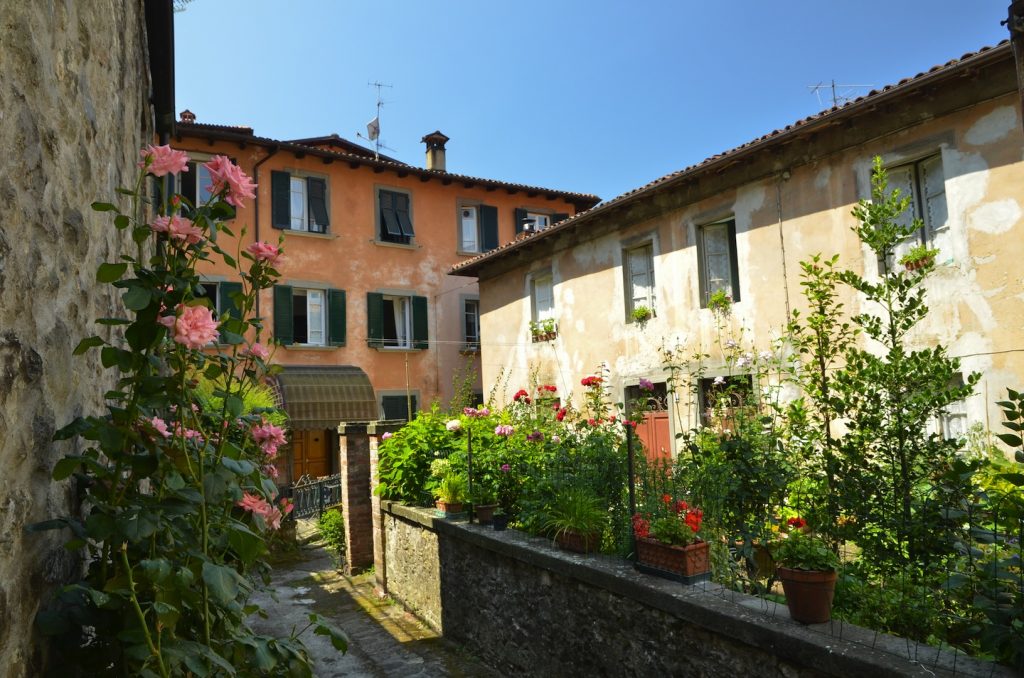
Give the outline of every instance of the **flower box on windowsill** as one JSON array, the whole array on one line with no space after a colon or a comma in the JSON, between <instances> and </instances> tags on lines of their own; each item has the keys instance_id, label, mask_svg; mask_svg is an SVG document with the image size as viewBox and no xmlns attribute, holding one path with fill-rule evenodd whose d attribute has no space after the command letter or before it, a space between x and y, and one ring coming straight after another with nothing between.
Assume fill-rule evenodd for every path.
<instances>
[{"instance_id":1,"label":"flower box on windowsill","mask_svg":"<svg viewBox=\"0 0 1024 678\"><path fill-rule=\"evenodd\" d=\"M548 332L532 333L532 341L535 343L554 340L557 336L557 331L551 331L553 332Z\"/></svg>"}]
</instances>

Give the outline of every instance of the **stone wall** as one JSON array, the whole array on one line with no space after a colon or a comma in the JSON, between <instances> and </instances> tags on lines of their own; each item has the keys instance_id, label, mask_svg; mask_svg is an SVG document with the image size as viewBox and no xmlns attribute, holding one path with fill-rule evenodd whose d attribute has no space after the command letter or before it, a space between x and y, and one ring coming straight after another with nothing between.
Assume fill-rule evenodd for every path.
<instances>
[{"instance_id":1,"label":"stone wall","mask_svg":"<svg viewBox=\"0 0 1024 678\"><path fill-rule=\"evenodd\" d=\"M107 0L100 2L0 2L0 149L0 339L0 528L0 673L10 676L41 675L44 656L33 635L34 614L53 586L74 575L78 566L62 549L64 535L24 533L24 525L67 513L74 504L70 483L54 484L49 478L54 462L72 447L51 442L53 431L78 415L98 412L113 375L101 368L96 354L74 359L71 352L80 339L98 331L92 320L115 313L118 301L107 286L94 285L96 266L115 257L121 242L109 219L88 209L93 200L113 200L115 187L132 184L139 147L152 139L144 17L141 0Z\"/></svg>"},{"instance_id":2,"label":"stone wall","mask_svg":"<svg viewBox=\"0 0 1024 678\"><path fill-rule=\"evenodd\" d=\"M381 512L388 592L436 629L507 675L717 676L722 675L781 676L953 676L954 656L839 622L808 627L790 621L785 607L709 585L689 587L637 573L628 561L618 557L574 555L555 549L547 540L531 538L517 531L496 532L479 526L440 520L428 509L415 509L384 501ZM1010 676L1013 672L961 656L955 659L956 676Z\"/></svg>"}]
</instances>

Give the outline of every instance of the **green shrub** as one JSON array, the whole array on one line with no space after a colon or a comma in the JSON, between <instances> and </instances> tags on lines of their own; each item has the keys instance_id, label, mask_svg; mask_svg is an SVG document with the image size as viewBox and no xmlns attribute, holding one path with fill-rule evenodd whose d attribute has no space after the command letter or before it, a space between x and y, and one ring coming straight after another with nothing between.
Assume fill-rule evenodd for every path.
<instances>
[{"instance_id":1,"label":"green shrub","mask_svg":"<svg viewBox=\"0 0 1024 678\"><path fill-rule=\"evenodd\" d=\"M337 566L340 567L345 563L346 551L345 524L343 515L340 507L334 506L325 510L318 521L318 528L320 535Z\"/></svg>"}]
</instances>

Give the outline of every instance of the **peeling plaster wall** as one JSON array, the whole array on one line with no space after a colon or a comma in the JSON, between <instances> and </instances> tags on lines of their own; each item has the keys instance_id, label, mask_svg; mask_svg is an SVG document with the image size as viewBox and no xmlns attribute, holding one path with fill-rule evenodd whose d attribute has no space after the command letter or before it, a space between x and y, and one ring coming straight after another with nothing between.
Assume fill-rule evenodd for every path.
<instances>
[{"instance_id":1,"label":"peeling plaster wall","mask_svg":"<svg viewBox=\"0 0 1024 678\"><path fill-rule=\"evenodd\" d=\"M112 260L121 249L120 236L106 216L88 209L92 201L114 199L117 186L132 185L139 148L153 137L141 2L5 2L0 9L0 63L4 74L0 81L0 202L4 216L0 224L0 464L4 476L0 489L0 669L4 676L42 676L45 652L35 641L33 617L50 590L73 575L78 566L61 546L67 534L26 534L24 525L73 511L70 483L55 484L49 477L53 464L73 447L51 442L53 432L77 415L100 412L103 393L114 385L113 375L100 367L97 354L73 359L72 350L81 339L96 332L93 319L117 314L118 302L109 287L95 285L95 271L100 262Z\"/></svg>"},{"instance_id":2,"label":"peeling plaster wall","mask_svg":"<svg viewBox=\"0 0 1024 678\"><path fill-rule=\"evenodd\" d=\"M764 350L783 332L788 308L800 309L799 262L816 253L840 255L840 265L873 275L878 265L854 235L851 211L858 199L869 195L871 161L878 154L889 166L940 152L945 176L949 227L934 240L941 252L927 284L930 315L912 337L917 346L945 343L951 355L961 357L963 372L978 371L983 375L976 394L968 400L968 420L997 428L1001 415L993 403L1009 387L1024 388L1024 245L1020 188L1024 183L1024 152L1018 99L1014 93L875 138L871 143L788 168L789 174L753 182L636 223L623 223L616 232L566 248L481 283L484 388L498 382L498 365L504 371L498 394L506 400L535 373L556 382L566 397L571 392L580 405L579 379L603 363L610 367L613 397L621 399L623 388L642 377L658 380L665 378L659 347L681 345L709 354L711 370L724 362L713 314L699 305L696 232L700 225L728 217L735 217L741 298L729 321L729 330L754 351ZM644 329L626 321L622 246L645 237L654 242L656 315ZM527 324L530 317L529 287L523 282L531 270L551 269L555 279L555 305L561 331L553 343L529 344ZM843 300L851 314L866 308L849 292Z\"/></svg>"}]
</instances>

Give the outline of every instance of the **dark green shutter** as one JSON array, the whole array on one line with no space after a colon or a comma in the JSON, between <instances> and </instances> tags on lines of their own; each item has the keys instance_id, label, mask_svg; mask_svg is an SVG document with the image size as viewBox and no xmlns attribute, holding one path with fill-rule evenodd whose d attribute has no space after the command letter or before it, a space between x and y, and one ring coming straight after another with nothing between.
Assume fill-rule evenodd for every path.
<instances>
[{"instance_id":1,"label":"dark green shutter","mask_svg":"<svg viewBox=\"0 0 1024 678\"><path fill-rule=\"evenodd\" d=\"M380 238L384 239L388 236L397 237L401 237L402 233L397 218L394 205L396 194L390 191L381 190L377 193L380 207L380 222L383 228Z\"/></svg>"},{"instance_id":2,"label":"dark green shutter","mask_svg":"<svg viewBox=\"0 0 1024 678\"><path fill-rule=\"evenodd\" d=\"M367 339L369 347L379 347L383 346L383 295L379 293L367 292Z\"/></svg>"},{"instance_id":3,"label":"dark green shutter","mask_svg":"<svg viewBox=\"0 0 1024 678\"><path fill-rule=\"evenodd\" d=\"M402 235L411 238L415 235L411 221L410 198L407 194L399 193L395 193L393 198L394 202L396 215L402 232Z\"/></svg>"},{"instance_id":4,"label":"dark green shutter","mask_svg":"<svg viewBox=\"0 0 1024 678\"><path fill-rule=\"evenodd\" d=\"M706 264L704 250L704 231L702 226L695 226L696 244L696 251L698 259L699 308L707 308L709 294L706 273Z\"/></svg>"},{"instance_id":5,"label":"dark green shutter","mask_svg":"<svg viewBox=\"0 0 1024 678\"><path fill-rule=\"evenodd\" d=\"M279 343L287 345L294 343L293 320L293 287L283 285L275 285L273 310L274 322L274 336Z\"/></svg>"},{"instance_id":6,"label":"dark green shutter","mask_svg":"<svg viewBox=\"0 0 1024 678\"><path fill-rule=\"evenodd\" d=\"M242 294L242 283L224 282L219 284L218 307L219 320L222 324L230 314L231 322L223 329L238 335L243 335L244 327L241 321L241 310L234 296ZM231 343L222 331L219 339L221 343Z\"/></svg>"},{"instance_id":7,"label":"dark green shutter","mask_svg":"<svg viewBox=\"0 0 1024 678\"><path fill-rule=\"evenodd\" d=\"M196 206L196 187L198 182L197 175L197 166L195 162L189 162L187 164L188 172L178 174L178 180L181 184L179 188L181 195L188 200L191 205Z\"/></svg>"},{"instance_id":8,"label":"dark green shutter","mask_svg":"<svg viewBox=\"0 0 1024 678\"><path fill-rule=\"evenodd\" d=\"M736 227L735 220L728 222L728 236L731 276L731 296L733 302L740 302L740 291L737 250L736 241Z\"/></svg>"},{"instance_id":9,"label":"dark green shutter","mask_svg":"<svg viewBox=\"0 0 1024 678\"><path fill-rule=\"evenodd\" d=\"M425 349L429 347L427 297L412 296L413 349Z\"/></svg>"},{"instance_id":10,"label":"dark green shutter","mask_svg":"<svg viewBox=\"0 0 1024 678\"><path fill-rule=\"evenodd\" d=\"M326 182L322 178L307 178L308 209L311 218L310 231L325 233L329 224L329 216L327 207L326 188ZM315 222L316 226L311 223Z\"/></svg>"},{"instance_id":11,"label":"dark green shutter","mask_svg":"<svg viewBox=\"0 0 1024 678\"><path fill-rule=\"evenodd\" d=\"M568 219L570 215L563 213L556 213L551 216L551 225L555 224Z\"/></svg>"},{"instance_id":12,"label":"dark green shutter","mask_svg":"<svg viewBox=\"0 0 1024 678\"><path fill-rule=\"evenodd\" d=\"M514 213L514 218L515 234L517 235L523 232L525 222L528 217L528 212L524 209L515 208Z\"/></svg>"},{"instance_id":13,"label":"dark green shutter","mask_svg":"<svg viewBox=\"0 0 1024 678\"><path fill-rule=\"evenodd\" d=\"M271 171L272 225L274 229L290 229L290 173L278 171Z\"/></svg>"},{"instance_id":14,"label":"dark green shutter","mask_svg":"<svg viewBox=\"0 0 1024 678\"><path fill-rule=\"evenodd\" d=\"M482 251L486 252L495 249L499 246L498 219L498 211L496 207L485 205L480 205L479 208L481 239L482 239Z\"/></svg>"},{"instance_id":15,"label":"dark green shutter","mask_svg":"<svg viewBox=\"0 0 1024 678\"><path fill-rule=\"evenodd\" d=\"M346 299L344 290L332 289L328 289L328 343L333 346L344 346L346 343Z\"/></svg>"}]
</instances>

